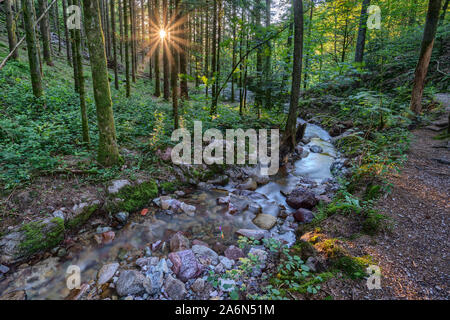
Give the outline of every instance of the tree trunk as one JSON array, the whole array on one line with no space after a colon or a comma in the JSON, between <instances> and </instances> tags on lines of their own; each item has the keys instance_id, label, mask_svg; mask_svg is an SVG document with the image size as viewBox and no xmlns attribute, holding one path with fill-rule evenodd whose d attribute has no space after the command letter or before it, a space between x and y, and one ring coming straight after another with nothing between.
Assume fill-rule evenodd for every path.
<instances>
[{"instance_id":1,"label":"tree trunk","mask_svg":"<svg viewBox=\"0 0 450 320\"><path fill-rule=\"evenodd\" d=\"M213 0L213 17L212 38L211 42L212 48L211 53L212 55L211 60L212 58L211 65L211 76L209 76L213 79L212 94L212 104L211 111L210 109L211 114L215 114L216 110L215 111L216 106L215 99L215 86L216 68L217 64L216 60L217 56L216 52L217 42L217 0Z\"/></svg>"},{"instance_id":2,"label":"tree trunk","mask_svg":"<svg viewBox=\"0 0 450 320\"><path fill-rule=\"evenodd\" d=\"M14 14L12 10L11 1L12 0L4 0L5 11L6 15L6 24L8 36L9 51L11 52L15 47L17 43L16 32L16 26L14 18ZM16 60L19 58L19 50L15 50L11 57Z\"/></svg>"},{"instance_id":3,"label":"tree trunk","mask_svg":"<svg viewBox=\"0 0 450 320\"><path fill-rule=\"evenodd\" d=\"M310 0L310 12L308 26L308 35L307 33L308 45L305 59L304 78L303 85L303 89L306 90L307 88L307 84L308 78L310 54L311 46L310 44L312 39L311 38L312 27L313 11L315 3L314 0Z\"/></svg>"},{"instance_id":4,"label":"tree trunk","mask_svg":"<svg viewBox=\"0 0 450 320\"><path fill-rule=\"evenodd\" d=\"M440 24L442 24L444 22L447 9L448 9L449 1L450 0L446 0L444 4L442 13L440 17Z\"/></svg>"},{"instance_id":5,"label":"tree trunk","mask_svg":"<svg viewBox=\"0 0 450 320\"><path fill-rule=\"evenodd\" d=\"M171 61L171 80L172 98L172 102L174 122L174 130L179 128L178 103L178 54L176 49L173 43L173 40L170 35L168 43L170 44L172 58ZM175 8L172 12L171 19L174 26L176 26L178 22L178 8L179 0L175 0ZM177 34L177 28L172 28L171 32Z\"/></svg>"},{"instance_id":6,"label":"tree trunk","mask_svg":"<svg viewBox=\"0 0 450 320\"><path fill-rule=\"evenodd\" d=\"M117 90L119 90L118 66L117 54L116 35L116 30L115 11L114 0L110 0L110 8L111 28L111 33L112 45L113 53L112 51L113 56L114 72L115 81L114 82L116 91Z\"/></svg>"},{"instance_id":7,"label":"tree trunk","mask_svg":"<svg viewBox=\"0 0 450 320\"><path fill-rule=\"evenodd\" d=\"M428 68L431 57L434 41L438 23L441 6L441 0L429 0L428 10L424 32L419 59L415 72L415 76L413 86L410 109L417 114L421 113L422 107L421 102Z\"/></svg>"},{"instance_id":8,"label":"tree trunk","mask_svg":"<svg viewBox=\"0 0 450 320\"><path fill-rule=\"evenodd\" d=\"M258 47L256 54L256 68L257 76L256 74L257 82L257 88L255 98L255 106L257 110L257 114L258 120L261 116L262 96L263 76L262 78L263 65L262 67L263 59L263 52L262 47ZM261 0L257 0L255 4L254 13L255 11L255 18L256 28L255 37L257 42L262 42L262 31L261 18L262 4Z\"/></svg>"},{"instance_id":9,"label":"tree trunk","mask_svg":"<svg viewBox=\"0 0 450 320\"><path fill-rule=\"evenodd\" d=\"M265 92L265 104L266 108L270 108L272 104L272 90L271 85L272 87L271 74L271 62L272 48L271 43L272 42L268 41L265 47L265 57L264 70ZM266 30L266 34L269 33L269 29L271 24L271 0L266 0L265 24Z\"/></svg>"},{"instance_id":10,"label":"tree trunk","mask_svg":"<svg viewBox=\"0 0 450 320\"><path fill-rule=\"evenodd\" d=\"M126 87L126 97L130 97L131 86L130 79L130 55L129 48L130 50L129 36L128 38L129 33L128 29L129 23L128 12L128 0L124 0L123 3L123 14L124 36L124 41L123 41L125 49L125 65Z\"/></svg>"},{"instance_id":11,"label":"tree trunk","mask_svg":"<svg viewBox=\"0 0 450 320\"><path fill-rule=\"evenodd\" d=\"M169 100L170 93L169 82L169 70L168 51L169 49L167 41L167 35L166 38L162 39L163 69L163 96L165 100ZM168 26L168 16L167 18L168 11L167 13L168 7L167 0L163 0L162 7L163 5L163 28L166 32L167 34Z\"/></svg>"},{"instance_id":12,"label":"tree trunk","mask_svg":"<svg viewBox=\"0 0 450 320\"><path fill-rule=\"evenodd\" d=\"M188 38L186 35L188 31L186 27L185 17L182 16L185 12L184 8L184 4L181 4L180 12L178 18L183 20L180 26L178 34L181 39L179 45L180 49L179 53L180 71L182 75L180 82L180 98L184 100L189 99L188 91L187 74L187 63L186 54L188 47L186 42L188 42Z\"/></svg>"},{"instance_id":13,"label":"tree trunk","mask_svg":"<svg viewBox=\"0 0 450 320\"><path fill-rule=\"evenodd\" d=\"M359 28L356 46L355 55L355 62L358 63L362 63L363 61L364 50L365 44L366 35L367 23L368 15L367 11L370 4L370 0L363 0L359 26Z\"/></svg>"},{"instance_id":14,"label":"tree trunk","mask_svg":"<svg viewBox=\"0 0 450 320\"><path fill-rule=\"evenodd\" d=\"M53 63L51 58L50 37L49 24L48 13L46 13L39 23L42 41L43 47L43 56L45 61L48 66L53 66ZM38 0L39 10L39 16L43 14L47 8L47 0Z\"/></svg>"},{"instance_id":15,"label":"tree trunk","mask_svg":"<svg viewBox=\"0 0 450 320\"><path fill-rule=\"evenodd\" d=\"M99 2L95 0L83 0L83 6L86 32L91 64L94 97L96 106L98 126L99 130L98 159L100 164L107 166L119 164L121 161L116 140L116 135L109 82L105 49L104 38L99 25L101 26Z\"/></svg>"},{"instance_id":16,"label":"tree trunk","mask_svg":"<svg viewBox=\"0 0 450 320\"><path fill-rule=\"evenodd\" d=\"M29 62L31 80L32 84L33 93L36 98L40 98L43 94L42 77L40 68L39 55L37 44L36 35L34 27L35 22L33 12L33 4L32 0L21 0L22 7L24 20L24 26L26 35L26 39Z\"/></svg>"},{"instance_id":17,"label":"tree trunk","mask_svg":"<svg viewBox=\"0 0 450 320\"><path fill-rule=\"evenodd\" d=\"M294 0L294 56L292 76L292 86L290 100L289 112L283 139L283 144L290 150L294 150L296 143L296 134L297 112L300 92L303 48L303 5L302 0Z\"/></svg>"},{"instance_id":18,"label":"tree trunk","mask_svg":"<svg viewBox=\"0 0 450 320\"><path fill-rule=\"evenodd\" d=\"M67 11L66 13L67 7L67 0L62 0L63 10L64 28L66 45L66 53L69 66L70 65L72 65L71 50L71 44L69 38L69 32L67 26Z\"/></svg>"}]
</instances>

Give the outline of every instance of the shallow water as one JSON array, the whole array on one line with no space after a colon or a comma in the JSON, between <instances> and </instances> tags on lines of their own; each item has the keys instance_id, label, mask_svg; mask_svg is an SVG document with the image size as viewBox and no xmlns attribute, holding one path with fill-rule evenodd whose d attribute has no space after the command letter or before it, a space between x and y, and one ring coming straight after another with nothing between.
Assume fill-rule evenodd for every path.
<instances>
[{"instance_id":1,"label":"shallow water","mask_svg":"<svg viewBox=\"0 0 450 320\"><path fill-rule=\"evenodd\" d=\"M231 190L223 190L215 189L207 192L199 191L189 195L184 199L179 199L189 204L195 205L197 209L194 217L190 217L185 214L166 215L166 213L150 212L144 217L136 214L124 228L116 232L116 239L110 244L100 248L87 244L71 260L65 261L55 257L51 257L32 266L18 270L0 283L0 293L21 289L26 289L28 299L64 299L70 292L66 285L66 270L71 265L78 265L81 270L81 282L86 283L95 278L97 272L104 263L113 262L131 257L133 253L158 240L168 240L175 231L184 231L190 239L198 239L212 245L218 242L228 245L237 242L235 231L242 228L253 229L259 229L252 221L255 216L255 207L261 207L262 212L274 215L278 214L280 205L291 211L280 191L289 192L297 186L301 176L310 179L319 183L331 178L330 167L336 157L336 152L330 141L330 137L326 131L316 125L308 124L305 133L305 138L311 138L311 142L304 147L307 151L311 145L317 145L323 148L323 153L310 153L307 157L297 161L292 172L282 172L271 178L270 182L258 188L253 196L249 199L245 197L237 197L238 201L249 201L250 208L241 213L234 215L228 214L226 206L217 204L217 198L227 196Z\"/></svg>"}]
</instances>

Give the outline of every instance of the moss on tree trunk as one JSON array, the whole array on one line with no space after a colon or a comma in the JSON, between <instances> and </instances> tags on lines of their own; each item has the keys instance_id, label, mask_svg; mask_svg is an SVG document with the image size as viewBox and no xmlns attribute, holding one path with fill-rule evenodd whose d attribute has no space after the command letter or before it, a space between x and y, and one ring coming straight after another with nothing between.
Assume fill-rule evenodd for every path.
<instances>
[{"instance_id":1,"label":"moss on tree trunk","mask_svg":"<svg viewBox=\"0 0 450 320\"><path fill-rule=\"evenodd\" d=\"M94 0L83 0L84 19L91 64L92 76L99 131L98 162L107 166L119 164L121 161L116 140L116 135L109 82L106 59L104 39L101 27L100 13L98 1Z\"/></svg>"}]
</instances>

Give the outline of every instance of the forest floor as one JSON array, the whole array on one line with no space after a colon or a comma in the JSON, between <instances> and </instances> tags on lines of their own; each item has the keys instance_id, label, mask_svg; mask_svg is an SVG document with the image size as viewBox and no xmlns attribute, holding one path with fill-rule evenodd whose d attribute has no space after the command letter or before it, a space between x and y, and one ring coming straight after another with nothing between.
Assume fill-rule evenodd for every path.
<instances>
[{"instance_id":1,"label":"forest floor","mask_svg":"<svg viewBox=\"0 0 450 320\"><path fill-rule=\"evenodd\" d=\"M385 195L375 207L378 212L388 217L391 227L388 231L373 237L365 236L343 241L343 246L353 254L370 255L381 269L381 290L367 290L366 281L329 281L323 289L335 299L448 299L450 295L449 231L450 217L450 172L448 168L450 159L448 139L443 141L434 139L437 133L428 127L413 129L410 148L408 152L408 159L400 173L389 175L388 180L392 187L391 192ZM321 225L322 232L336 235L336 229L342 229L346 218L338 214ZM435 98L446 107L447 111L437 122L446 122L448 116L450 95L440 95Z\"/></svg>"}]
</instances>

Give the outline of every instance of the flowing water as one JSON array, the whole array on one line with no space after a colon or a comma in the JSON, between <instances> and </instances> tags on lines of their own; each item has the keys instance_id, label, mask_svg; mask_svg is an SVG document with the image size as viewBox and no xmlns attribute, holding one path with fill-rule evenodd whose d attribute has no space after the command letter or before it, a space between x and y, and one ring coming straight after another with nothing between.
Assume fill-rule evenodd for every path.
<instances>
[{"instance_id":1,"label":"flowing water","mask_svg":"<svg viewBox=\"0 0 450 320\"><path fill-rule=\"evenodd\" d=\"M335 150L330 141L330 137L326 131L314 124L307 124L305 138L312 140L304 147L307 151L311 145L317 145L323 149L323 153L316 153L310 152L307 157L297 161L293 169L289 173L281 172L274 176L269 183L260 187L255 192L236 191L229 187L222 190L216 189L209 191L197 191L180 200L197 207L194 218L184 214L175 214L171 215L161 212L151 212L144 217L135 214L129 223L122 229L116 232L116 239L111 243L100 248L91 245L88 239L80 251L71 255L69 259L65 258L51 257L32 266L21 268L0 283L0 293L21 289L26 290L28 299L64 299L70 292L66 285L67 269L70 265L77 265L81 270L81 276L82 284L96 278L96 274L102 265L109 262L131 259L133 252L137 252L157 240L167 240L175 231L184 231L190 239L199 239L211 245L219 242L225 245L236 243L235 231L242 228L251 229L259 229L252 221L258 210L276 216L280 209L279 205L283 205L288 211L292 211L286 203L285 198L280 191L289 192L297 186L302 177L307 178L319 183L331 178L330 166L334 162L337 155ZM232 195L238 206L248 207L244 212L233 215L227 213L227 206L217 204L217 198L227 196L232 192L237 195ZM167 248L162 252L167 253Z\"/></svg>"}]
</instances>

